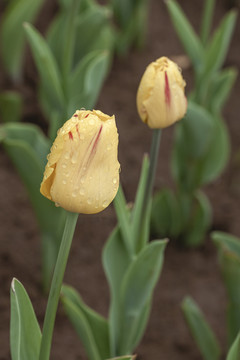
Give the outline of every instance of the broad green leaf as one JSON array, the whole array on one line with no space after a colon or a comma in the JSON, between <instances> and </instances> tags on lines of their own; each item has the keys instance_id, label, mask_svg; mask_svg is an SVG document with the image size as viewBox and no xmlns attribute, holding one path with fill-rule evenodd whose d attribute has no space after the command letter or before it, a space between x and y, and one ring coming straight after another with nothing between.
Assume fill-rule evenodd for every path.
<instances>
[{"instance_id":1,"label":"broad green leaf","mask_svg":"<svg viewBox=\"0 0 240 360\"><path fill-rule=\"evenodd\" d=\"M181 222L182 215L178 201L175 195L172 190L165 188L160 191L154 196L153 200L151 216L151 227L155 235L159 237L159 236L166 237L164 236L174 237L178 236L181 230L182 220Z\"/></svg>"},{"instance_id":2,"label":"broad green leaf","mask_svg":"<svg viewBox=\"0 0 240 360\"><path fill-rule=\"evenodd\" d=\"M153 292L160 275L163 262L163 255L166 244L166 240L158 241L157 240L148 244L131 263L126 272L122 281L120 297L121 301L121 315L122 323L119 344L119 353L122 354L132 351L136 336L139 330L138 326L140 317L145 307L149 302L152 297Z\"/></svg>"},{"instance_id":3,"label":"broad green leaf","mask_svg":"<svg viewBox=\"0 0 240 360\"><path fill-rule=\"evenodd\" d=\"M203 64L204 50L199 38L192 27L187 18L180 7L176 1L172 0L166 0L166 4L171 17L173 25L177 33L177 34L181 41L184 48L192 62L194 67L197 71L201 70Z\"/></svg>"},{"instance_id":4,"label":"broad green leaf","mask_svg":"<svg viewBox=\"0 0 240 360\"><path fill-rule=\"evenodd\" d=\"M6 91L1 93L0 94L0 112L1 120L6 123L9 122L16 122L20 121L21 114L22 110L23 101L20 93L12 91Z\"/></svg>"},{"instance_id":5,"label":"broad green leaf","mask_svg":"<svg viewBox=\"0 0 240 360\"><path fill-rule=\"evenodd\" d=\"M10 340L11 356L12 360L29 360L38 359L40 347L41 339L41 333L39 325L30 300L23 286L17 279L13 279L11 286L11 309L10 332Z\"/></svg>"},{"instance_id":6,"label":"broad green leaf","mask_svg":"<svg viewBox=\"0 0 240 360\"><path fill-rule=\"evenodd\" d=\"M205 56L204 77L207 77L214 72L219 69L220 69L224 62L229 46L232 36L236 21L237 15L236 11L231 11L225 16L220 25L215 32L212 39L207 48L207 51Z\"/></svg>"},{"instance_id":7,"label":"broad green leaf","mask_svg":"<svg viewBox=\"0 0 240 360\"><path fill-rule=\"evenodd\" d=\"M206 154L202 160L200 166L201 170L200 181L199 181L201 185L206 184L216 179L222 172L227 164L230 154L230 141L228 131L226 126L222 119L215 115L214 122L214 129L213 131L214 135L212 138L210 146Z\"/></svg>"},{"instance_id":8,"label":"broad green leaf","mask_svg":"<svg viewBox=\"0 0 240 360\"><path fill-rule=\"evenodd\" d=\"M25 42L24 35L24 31L22 25L25 21L33 22L44 0L15 0L10 2L4 13L2 20L1 31L1 54L5 68L6 68L14 80L20 80L22 73L22 67L24 52L24 46Z\"/></svg>"},{"instance_id":9,"label":"broad green leaf","mask_svg":"<svg viewBox=\"0 0 240 360\"><path fill-rule=\"evenodd\" d=\"M110 355L109 350L109 335L108 324L107 320L87 306L83 301L78 293L72 287L66 286L62 286L62 300L65 310L74 326L84 345L90 359L93 360L99 359L100 360L108 358Z\"/></svg>"},{"instance_id":10,"label":"broad green leaf","mask_svg":"<svg viewBox=\"0 0 240 360\"><path fill-rule=\"evenodd\" d=\"M210 327L201 311L197 305L191 297L186 297L182 303L182 309L192 335L199 349L204 360L220 360L221 350L218 340Z\"/></svg>"},{"instance_id":11,"label":"broad green leaf","mask_svg":"<svg viewBox=\"0 0 240 360\"><path fill-rule=\"evenodd\" d=\"M227 356L226 360L240 360L240 333L239 333L230 349Z\"/></svg>"},{"instance_id":12,"label":"broad green leaf","mask_svg":"<svg viewBox=\"0 0 240 360\"><path fill-rule=\"evenodd\" d=\"M198 188L203 176L202 173L201 162L204 157L206 160L209 153L209 149L216 135L214 131L216 127L215 124L215 120L211 114L202 107L193 102L189 102L188 111L184 119L176 126L175 135L175 141L172 159L172 170L174 177L181 189L187 191L187 192L194 191Z\"/></svg>"},{"instance_id":13,"label":"broad green leaf","mask_svg":"<svg viewBox=\"0 0 240 360\"><path fill-rule=\"evenodd\" d=\"M96 5L81 14L78 19L76 33L77 39L74 58L75 59L74 64L77 64L82 57L86 55L89 51L93 50L92 48L92 44L95 43L96 39L106 24L109 24L109 19L110 21L111 14L108 7Z\"/></svg>"},{"instance_id":14,"label":"broad green leaf","mask_svg":"<svg viewBox=\"0 0 240 360\"><path fill-rule=\"evenodd\" d=\"M227 311L228 327L228 335L229 345L231 345L238 333L240 328L240 309L239 305L240 301L240 239L226 233L220 232L215 232L211 235L218 248L218 253L220 266L223 279L227 291L228 297L228 307Z\"/></svg>"},{"instance_id":15,"label":"broad green leaf","mask_svg":"<svg viewBox=\"0 0 240 360\"><path fill-rule=\"evenodd\" d=\"M65 101L62 89L62 81L56 61L47 43L40 33L31 25L26 23L25 28L26 33L32 52L40 77L44 93L47 100L51 105L51 107L61 110L64 106Z\"/></svg>"},{"instance_id":16,"label":"broad green leaf","mask_svg":"<svg viewBox=\"0 0 240 360\"><path fill-rule=\"evenodd\" d=\"M220 114L225 103L231 91L235 81L237 77L237 70L234 68L228 68L215 75L211 83L209 95L208 94L209 99L209 103L208 107L209 107L211 112L215 114Z\"/></svg>"},{"instance_id":17,"label":"broad green leaf","mask_svg":"<svg viewBox=\"0 0 240 360\"><path fill-rule=\"evenodd\" d=\"M183 232L183 241L186 246L191 247L195 247L200 245L205 239L207 231L211 223L212 217L212 213L211 206L208 199L203 192L198 191L193 198L191 211L186 228Z\"/></svg>"},{"instance_id":18,"label":"broad green leaf","mask_svg":"<svg viewBox=\"0 0 240 360\"><path fill-rule=\"evenodd\" d=\"M111 297L110 312L109 316L110 338L110 346L112 357L117 353L117 345L119 340L121 323L122 320L120 310L120 285L122 282L125 273L131 261L124 245L124 241L123 241L119 227L112 232L104 247L102 256L102 260L105 273L109 284Z\"/></svg>"},{"instance_id":19,"label":"broad green leaf","mask_svg":"<svg viewBox=\"0 0 240 360\"><path fill-rule=\"evenodd\" d=\"M61 231L64 224L65 213L63 209L56 208L54 204L41 195L39 190L46 162L46 157L49 151L50 145L49 141L43 134L38 127L29 124L13 123L0 126L0 139L6 151L18 172L27 190L33 207L40 225L41 231L50 234L57 234L61 235Z\"/></svg>"},{"instance_id":20,"label":"broad green leaf","mask_svg":"<svg viewBox=\"0 0 240 360\"><path fill-rule=\"evenodd\" d=\"M92 108L95 104L104 80L105 80L109 66L109 54L106 52L95 51L90 53L80 61L77 67L74 72L73 72L69 82L69 106L68 113L72 113L78 108L83 107L88 108Z\"/></svg>"}]
</instances>

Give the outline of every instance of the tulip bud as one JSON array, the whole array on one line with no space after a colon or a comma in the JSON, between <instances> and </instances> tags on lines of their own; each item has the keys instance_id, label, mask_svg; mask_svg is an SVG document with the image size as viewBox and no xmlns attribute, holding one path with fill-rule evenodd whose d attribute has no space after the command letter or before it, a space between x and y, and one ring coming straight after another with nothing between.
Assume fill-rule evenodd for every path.
<instances>
[{"instance_id":1,"label":"tulip bud","mask_svg":"<svg viewBox=\"0 0 240 360\"><path fill-rule=\"evenodd\" d=\"M117 192L119 184L119 163L117 158L118 134L114 116L110 117L99 111L95 110L91 111L81 110L75 113L70 120L67 121L59 131L51 149L41 185L40 192L46 197L65 209L71 212L91 214L100 212L108 206L114 198Z\"/></svg>"},{"instance_id":2,"label":"tulip bud","mask_svg":"<svg viewBox=\"0 0 240 360\"><path fill-rule=\"evenodd\" d=\"M139 115L143 122L147 124L151 128L164 128L174 123L185 115L187 108L187 100L184 93L184 88L186 84L182 77L181 72L177 65L166 57L162 57L151 63L147 68L141 80L137 95L137 106Z\"/></svg>"}]
</instances>

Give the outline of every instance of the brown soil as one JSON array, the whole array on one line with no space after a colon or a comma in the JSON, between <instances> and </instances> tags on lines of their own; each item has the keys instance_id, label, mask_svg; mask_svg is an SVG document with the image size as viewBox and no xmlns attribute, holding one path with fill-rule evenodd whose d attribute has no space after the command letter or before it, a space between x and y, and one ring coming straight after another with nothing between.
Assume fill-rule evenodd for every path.
<instances>
[{"instance_id":1,"label":"brown soil","mask_svg":"<svg viewBox=\"0 0 240 360\"><path fill-rule=\"evenodd\" d=\"M139 359L200 360L201 357L190 336L180 309L180 303L185 295L190 294L200 305L217 335L224 349L226 348L225 313L227 301L217 262L216 250L208 237L203 247L196 250L180 250L174 242L168 244L162 275L156 290L151 317L144 337L140 345L136 350ZM98 108L107 113L116 115L120 136L119 158L121 163L121 179L128 201L134 200L143 154L148 151L152 134L138 119L135 104L135 95L141 75L149 62L163 55L174 56L183 54L183 50L171 25L164 3L158 0L153 0L150 9L149 30L146 47L141 52L133 51L124 59L116 59L99 99ZM42 325L47 298L41 293L40 281L41 276L40 240L36 222L25 191L17 174L2 148L0 154L0 197L1 201L0 226L0 360L10 359L9 344L9 291L12 278L17 277L25 286L31 298L39 320ZM101 264L101 251L105 241L117 221L112 206L96 216L84 216L80 215L65 278L65 282L74 286L82 295L86 303L104 315L107 315L109 300L108 290ZM240 167L234 161L236 153L239 149L240 125L238 115L240 84L237 82L224 112L224 117L229 128L232 144L232 152L229 164L223 175L214 184L207 186L206 191L212 204L214 212L213 228L228 231L240 237L239 209L240 199ZM81 344L60 307L57 317L51 359L56 360L70 359L74 360L87 359ZM163 133L159 163L155 185L156 189L172 183L169 168L173 128L168 128ZM25 120L35 119L38 123L42 121L42 116L39 112L34 91L34 82L28 81L23 90L26 99ZM226 64L239 67L240 63L239 41L240 27L238 23ZM199 25L201 2L181 0L182 5L195 27ZM215 18L216 24L226 11L226 2L218 0ZM184 69L183 73L188 83L188 92L191 85L191 69ZM7 82L2 78L0 84Z\"/></svg>"}]
</instances>

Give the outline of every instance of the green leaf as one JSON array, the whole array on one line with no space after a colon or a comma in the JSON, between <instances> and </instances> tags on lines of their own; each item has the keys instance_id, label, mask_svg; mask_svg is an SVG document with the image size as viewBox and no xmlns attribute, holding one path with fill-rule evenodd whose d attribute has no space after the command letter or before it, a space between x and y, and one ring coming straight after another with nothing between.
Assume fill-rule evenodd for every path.
<instances>
[{"instance_id":1,"label":"green leaf","mask_svg":"<svg viewBox=\"0 0 240 360\"><path fill-rule=\"evenodd\" d=\"M204 77L208 77L214 72L221 68L224 62L229 46L232 36L236 21L237 15L237 11L231 11L225 16L220 25L215 32L210 43L209 43L205 57Z\"/></svg>"},{"instance_id":2,"label":"green leaf","mask_svg":"<svg viewBox=\"0 0 240 360\"><path fill-rule=\"evenodd\" d=\"M44 0L15 0L10 2L4 13L2 20L1 31L1 53L4 65L7 70L14 80L20 80L22 73L22 66L24 54L24 44L25 46L24 32L22 26L23 22L30 21L28 22L33 22Z\"/></svg>"},{"instance_id":3,"label":"green leaf","mask_svg":"<svg viewBox=\"0 0 240 360\"><path fill-rule=\"evenodd\" d=\"M240 360L240 333L239 333L230 349L227 356L226 360Z\"/></svg>"},{"instance_id":4,"label":"green leaf","mask_svg":"<svg viewBox=\"0 0 240 360\"><path fill-rule=\"evenodd\" d=\"M145 235L142 228L148 226L149 222L146 215L145 224L141 224L142 211L144 207L150 207L149 204L144 203L145 190L147 183L148 174L150 165L148 156L144 156L142 166L140 177L138 185L136 197L134 205L131 216L131 233L132 239L134 243L134 249L138 251L141 250L142 246L148 241L148 232L146 228L146 234L145 238L141 239L141 234Z\"/></svg>"},{"instance_id":5,"label":"green leaf","mask_svg":"<svg viewBox=\"0 0 240 360\"><path fill-rule=\"evenodd\" d=\"M47 43L40 33L31 25L26 23L24 26L27 36L33 55L41 80L42 85L44 93L48 103L50 103L52 108L58 109L60 112L64 105L65 100L62 89L61 79L58 67L54 57Z\"/></svg>"},{"instance_id":6,"label":"green leaf","mask_svg":"<svg viewBox=\"0 0 240 360\"><path fill-rule=\"evenodd\" d=\"M220 232L214 232L212 235L212 239L213 239L218 248L218 254L221 271L224 283L227 291L228 297L228 307L227 311L228 325L228 335L229 345L231 345L238 333L240 328L240 309L239 305L240 301L240 239L226 233Z\"/></svg>"},{"instance_id":7,"label":"green leaf","mask_svg":"<svg viewBox=\"0 0 240 360\"><path fill-rule=\"evenodd\" d=\"M215 126L213 131L214 135L212 138L211 143L206 154L202 160L200 166L201 172L199 181L201 185L206 184L214 180L219 177L222 172L227 165L230 154L230 141L228 131L226 126L222 119L215 115L213 125Z\"/></svg>"},{"instance_id":8,"label":"green leaf","mask_svg":"<svg viewBox=\"0 0 240 360\"><path fill-rule=\"evenodd\" d=\"M120 302L120 285L122 282L125 273L128 267L131 262L131 260L124 244L119 227L117 227L112 233L108 239L104 247L102 256L102 260L105 273L109 284L111 297L109 320L110 346L112 356L115 356L117 352L117 345L119 340L120 334L120 326L122 320L120 310L121 305Z\"/></svg>"},{"instance_id":9,"label":"green leaf","mask_svg":"<svg viewBox=\"0 0 240 360\"><path fill-rule=\"evenodd\" d=\"M20 121L21 114L22 110L22 99L21 94L14 91L6 91L1 93L0 94L0 112L1 120L6 123L9 122L16 122Z\"/></svg>"},{"instance_id":10,"label":"green leaf","mask_svg":"<svg viewBox=\"0 0 240 360\"><path fill-rule=\"evenodd\" d=\"M192 335L202 355L204 360L219 360L220 358L221 351L219 343L215 335L210 327L201 311L197 305L192 298L186 297L182 303L182 309Z\"/></svg>"},{"instance_id":11,"label":"green leaf","mask_svg":"<svg viewBox=\"0 0 240 360\"><path fill-rule=\"evenodd\" d=\"M138 335L139 329L139 323L140 317L144 309L152 297L153 292L159 278L163 262L163 254L166 244L166 239L161 241L154 241L148 244L139 254L129 266L121 284L121 291L120 295L121 303L121 321L122 323L119 344L119 353L122 354L127 353L132 351L136 336Z\"/></svg>"},{"instance_id":12,"label":"green leaf","mask_svg":"<svg viewBox=\"0 0 240 360\"><path fill-rule=\"evenodd\" d=\"M85 304L78 293L72 287L66 286L62 286L62 300L65 310L71 321L82 341L90 359L93 360L100 360L108 358L110 355L109 350L109 337L108 324L107 320L94 311Z\"/></svg>"},{"instance_id":13,"label":"green leaf","mask_svg":"<svg viewBox=\"0 0 240 360\"><path fill-rule=\"evenodd\" d=\"M106 52L95 51L90 53L80 61L77 67L74 72L73 72L69 82L69 98L70 102L69 106L68 113L73 113L76 109L81 107L90 108L94 106L99 95L100 90L107 74L109 67L109 54Z\"/></svg>"},{"instance_id":14,"label":"green leaf","mask_svg":"<svg viewBox=\"0 0 240 360\"><path fill-rule=\"evenodd\" d=\"M227 68L229 69L225 69L219 73L216 74L211 83L210 90L208 96L209 100L209 104L208 106L211 112L215 114L220 114L225 103L236 80L237 76L237 70L234 68Z\"/></svg>"},{"instance_id":15,"label":"green leaf","mask_svg":"<svg viewBox=\"0 0 240 360\"><path fill-rule=\"evenodd\" d=\"M175 0L166 0L166 4L171 17L173 25L177 33L177 34L181 41L184 48L192 62L196 71L199 71L203 65L204 55L204 50L199 38L192 27L187 18L180 7Z\"/></svg>"},{"instance_id":16,"label":"green leaf","mask_svg":"<svg viewBox=\"0 0 240 360\"><path fill-rule=\"evenodd\" d=\"M127 355L125 356L116 357L109 359L107 360L135 360L136 358L136 356L134 355Z\"/></svg>"},{"instance_id":17,"label":"green leaf","mask_svg":"<svg viewBox=\"0 0 240 360\"><path fill-rule=\"evenodd\" d=\"M170 237L174 237L178 236L181 230L182 224L182 220L181 222L182 215L179 204L177 200L176 196L171 189L164 188L160 191L154 196L153 200L151 216L151 224L152 230L155 235L164 237L166 236Z\"/></svg>"},{"instance_id":18,"label":"green leaf","mask_svg":"<svg viewBox=\"0 0 240 360\"><path fill-rule=\"evenodd\" d=\"M201 25L201 40L203 45L205 46L207 43L209 37L210 29L211 31L212 19L216 0L205 0L204 8Z\"/></svg>"},{"instance_id":19,"label":"green leaf","mask_svg":"<svg viewBox=\"0 0 240 360\"><path fill-rule=\"evenodd\" d=\"M186 246L190 247L194 247L198 246L204 242L206 235L208 229L211 223L212 217L212 213L211 206L208 199L203 192L199 191L194 195L191 211L186 228L183 232L183 241Z\"/></svg>"},{"instance_id":20,"label":"green leaf","mask_svg":"<svg viewBox=\"0 0 240 360\"><path fill-rule=\"evenodd\" d=\"M10 338L11 356L12 360L29 360L38 359L40 347L41 339L41 333L39 325L30 300L23 286L17 279L13 279L11 286L11 309L10 332Z\"/></svg>"}]
</instances>

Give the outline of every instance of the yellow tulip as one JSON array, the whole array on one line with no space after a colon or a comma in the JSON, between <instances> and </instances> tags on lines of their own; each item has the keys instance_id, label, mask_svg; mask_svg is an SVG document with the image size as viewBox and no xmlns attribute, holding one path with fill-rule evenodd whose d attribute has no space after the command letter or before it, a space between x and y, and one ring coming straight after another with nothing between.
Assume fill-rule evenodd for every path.
<instances>
[{"instance_id":1,"label":"yellow tulip","mask_svg":"<svg viewBox=\"0 0 240 360\"><path fill-rule=\"evenodd\" d=\"M40 190L43 195L54 202L55 204L71 212L91 214L100 212L106 208L114 198L117 192L119 184L119 163L117 158L118 138L118 134L115 122L115 116L111 117L97 110L90 111L82 110L78 110L63 126L59 131L48 156L48 162L46 166L43 179Z\"/></svg>"},{"instance_id":2,"label":"yellow tulip","mask_svg":"<svg viewBox=\"0 0 240 360\"><path fill-rule=\"evenodd\" d=\"M139 115L143 122L147 124L151 128L164 128L171 125L182 118L185 114L187 110L187 100L184 93L184 89L186 84L182 77L181 72L177 65L166 57L161 57L149 65L144 73L139 86L137 96L137 106Z\"/></svg>"}]
</instances>

